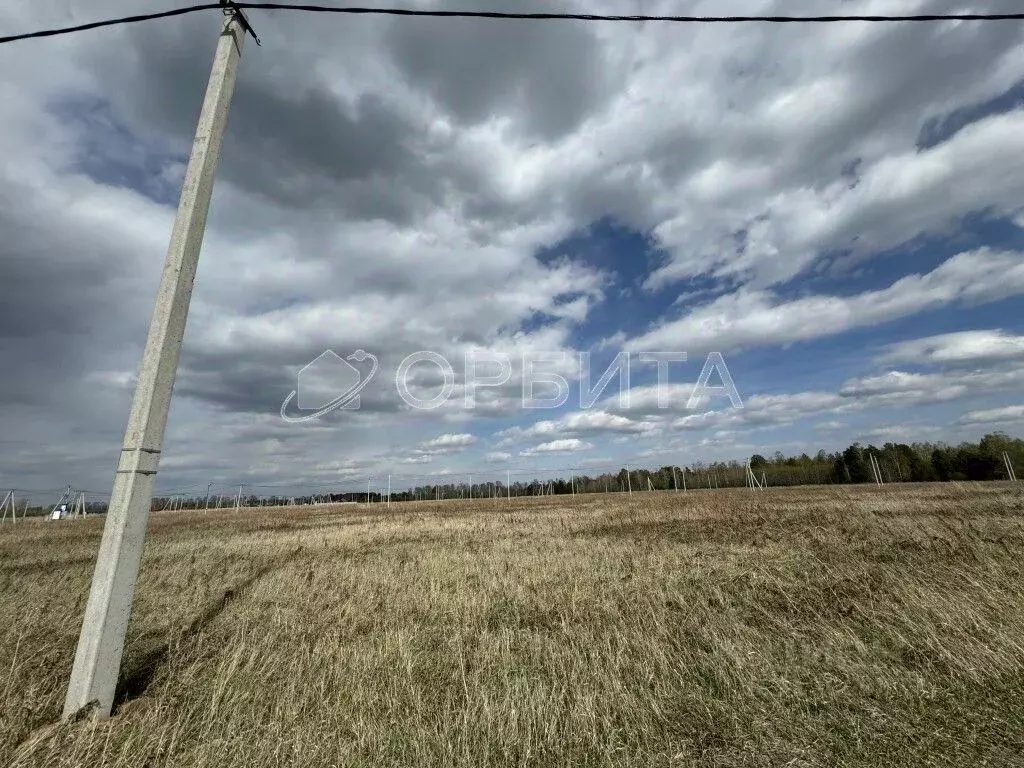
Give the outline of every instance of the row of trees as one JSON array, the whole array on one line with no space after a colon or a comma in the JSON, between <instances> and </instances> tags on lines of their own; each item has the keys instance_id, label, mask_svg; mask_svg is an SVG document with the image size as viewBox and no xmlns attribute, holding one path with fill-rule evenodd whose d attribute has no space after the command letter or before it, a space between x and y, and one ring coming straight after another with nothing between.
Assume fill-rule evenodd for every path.
<instances>
[{"instance_id":1,"label":"row of trees","mask_svg":"<svg viewBox=\"0 0 1024 768\"><path fill-rule=\"evenodd\" d=\"M771 459L756 455L751 458L751 467L756 471L764 471L772 485L785 485L806 482L807 476L814 476L816 482L835 484L875 482L869 461L871 456L875 458L885 482L988 481L1009 479L1003 456L1008 455L1014 468L1024 467L1024 440L1011 438L1000 432L984 436L978 443L967 442L954 446L943 443L918 442L913 444L887 443L880 447L855 443L843 451L832 454L820 452L812 459L805 454L799 457L786 457L777 452Z\"/></svg>"},{"instance_id":2,"label":"row of trees","mask_svg":"<svg viewBox=\"0 0 1024 768\"><path fill-rule=\"evenodd\" d=\"M779 451L770 457L755 454L748 460L752 472L770 486L874 483L870 457L874 456L885 482L992 481L1009 479L1002 454L1007 453L1016 471L1024 471L1024 441L995 432L974 443L967 442L954 446L943 443L886 443L880 447L855 443L835 453L820 451L815 455L786 456ZM747 462L733 461L708 463L697 462L686 466L667 465L655 470L622 468L616 473L580 475L549 480L515 481L508 488L504 482L473 483L452 481L392 491L391 502L422 500L534 496L658 490L693 490L747 486ZM386 502L387 494L378 490L287 497L246 495L240 500L243 507L301 505L321 503ZM235 497L187 498L154 498L153 510L235 507Z\"/></svg>"},{"instance_id":3,"label":"row of trees","mask_svg":"<svg viewBox=\"0 0 1024 768\"><path fill-rule=\"evenodd\" d=\"M870 461L871 455L875 458L885 482L993 481L1009 479L1003 458L1005 452L1019 472L1024 470L1024 440L1011 438L1001 433L988 434L977 443L967 442L954 446L943 443L886 443L880 447L855 443L841 451L829 453L822 450L815 455L786 456L778 451L770 458L756 454L749 459L750 471L771 486L875 483ZM427 485L392 495L392 500L475 498L510 495L516 496L661 490L743 487L747 485L747 462L730 461L707 464L699 462L687 466L667 465L656 470L632 469L592 476L584 475L545 481L515 482L507 491L503 483Z\"/></svg>"},{"instance_id":4,"label":"row of trees","mask_svg":"<svg viewBox=\"0 0 1024 768\"><path fill-rule=\"evenodd\" d=\"M875 456L884 482L982 481L1008 479L1002 456L1007 453L1015 467L1024 469L1024 441L998 433L985 436L981 441L953 446L941 443L887 443L880 447L855 443L841 452L829 453L820 450L813 458L807 454L787 457L779 451L769 458L753 455L748 462L754 474L771 486L789 486L819 484L854 484L875 482L868 457ZM677 466L667 465L655 470L622 468L618 472L544 480L516 481L508 487L503 482L430 484L391 493L392 502L417 500L532 496L635 491L744 487L747 483L746 462L730 461ZM367 501L367 493L348 493L329 496L330 501ZM372 493L369 498L373 502L386 500L384 494Z\"/></svg>"}]
</instances>

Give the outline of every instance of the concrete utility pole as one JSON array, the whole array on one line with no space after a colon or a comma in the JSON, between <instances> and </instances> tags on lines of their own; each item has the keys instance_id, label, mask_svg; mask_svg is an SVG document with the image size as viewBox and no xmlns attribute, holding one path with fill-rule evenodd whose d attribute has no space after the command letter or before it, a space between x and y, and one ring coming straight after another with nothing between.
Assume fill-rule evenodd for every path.
<instances>
[{"instance_id":1,"label":"concrete utility pole","mask_svg":"<svg viewBox=\"0 0 1024 768\"><path fill-rule=\"evenodd\" d=\"M5 497L2 503L0 503L0 523L4 522L9 510L12 520L12 525L17 522L16 503L13 490L11 490Z\"/></svg>"},{"instance_id":2,"label":"concrete utility pole","mask_svg":"<svg viewBox=\"0 0 1024 768\"><path fill-rule=\"evenodd\" d=\"M252 30L239 10L227 7L184 181L130 413L63 711L65 720L94 702L98 716L109 716L113 704L126 630L128 625L177 366L227 118L246 32Z\"/></svg>"}]
</instances>

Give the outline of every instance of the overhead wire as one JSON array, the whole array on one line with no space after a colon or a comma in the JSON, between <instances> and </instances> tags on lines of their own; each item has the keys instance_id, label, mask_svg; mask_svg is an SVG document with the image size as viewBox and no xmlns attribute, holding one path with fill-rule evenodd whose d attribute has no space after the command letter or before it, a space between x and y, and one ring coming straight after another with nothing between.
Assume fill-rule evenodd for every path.
<instances>
[{"instance_id":1,"label":"overhead wire","mask_svg":"<svg viewBox=\"0 0 1024 768\"><path fill-rule=\"evenodd\" d=\"M0 44L65 35L106 27L131 24L217 9L260 10L274 10L351 15L377 15L426 18L508 20L612 22L655 22L701 24L766 23L777 24L815 24L853 22L886 23L893 22L990 21L1024 21L1024 13L965 13L886 15L827 15L811 16L765 15L690 16L684 15L600 14L558 12L521 12L392 8L258 2L211 2L157 12L119 17L65 27L45 29L0 37Z\"/></svg>"}]
</instances>

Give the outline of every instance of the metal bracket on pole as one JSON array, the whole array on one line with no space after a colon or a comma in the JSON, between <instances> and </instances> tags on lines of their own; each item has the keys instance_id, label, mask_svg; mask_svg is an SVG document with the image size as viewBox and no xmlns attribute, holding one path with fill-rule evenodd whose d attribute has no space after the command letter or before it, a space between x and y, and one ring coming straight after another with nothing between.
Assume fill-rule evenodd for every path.
<instances>
[{"instance_id":1,"label":"metal bracket on pole","mask_svg":"<svg viewBox=\"0 0 1024 768\"><path fill-rule=\"evenodd\" d=\"M257 46L261 46L261 42L243 11L235 3L230 0L220 0L220 2L224 15L233 15L237 17L244 30L250 34L254 40Z\"/></svg>"}]
</instances>

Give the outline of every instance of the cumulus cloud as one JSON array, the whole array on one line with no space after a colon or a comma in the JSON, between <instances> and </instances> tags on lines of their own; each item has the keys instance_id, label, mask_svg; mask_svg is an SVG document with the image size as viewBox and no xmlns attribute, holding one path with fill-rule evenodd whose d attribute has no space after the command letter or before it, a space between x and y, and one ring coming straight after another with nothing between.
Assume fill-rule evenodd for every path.
<instances>
[{"instance_id":1,"label":"cumulus cloud","mask_svg":"<svg viewBox=\"0 0 1024 768\"><path fill-rule=\"evenodd\" d=\"M969 365L997 362L1024 360L1024 336L1014 335L998 329L988 330L966 331L939 335L893 344L877 360L882 363L903 363Z\"/></svg>"},{"instance_id":2,"label":"cumulus cloud","mask_svg":"<svg viewBox=\"0 0 1024 768\"><path fill-rule=\"evenodd\" d=\"M422 444L422 447L427 450L436 449L454 449L467 447L473 445L477 442L477 438L471 434L443 434Z\"/></svg>"},{"instance_id":3,"label":"cumulus cloud","mask_svg":"<svg viewBox=\"0 0 1024 768\"><path fill-rule=\"evenodd\" d=\"M571 439L563 439L542 443L532 448L521 451L520 456L528 457L532 456L552 454L571 454L593 449L594 445L576 438Z\"/></svg>"},{"instance_id":4,"label":"cumulus cloud","mask_svg":"<svg viewBox=\"0 0 1024 768\"><path fill-rule=\"evenodd\" d=\"M943 307L991 302L1024 293L1024 254L982 248L954 256L929 273L905 276L886 288L847 296L810 296L785 302L769 291L741 290L720 298L676 320L664 324L632 340L630 346L637 349L677 349L689 351L726 351L761 345L778 345L815 339L894 320L928 310Z\"/></svg>"},{"instance_id":5,"label":"cumulus cloud","mask_svg":"<svg viewBox=\"0 0 1024 768\"><path fill-rule=\"evenodd\" d=\"M920 441L941 439L945 428L933 426L905 425L882 427L868 430L857 435L860 440L878 443L893 442L901 442L906 443Z\"/></svg>"},{"instance_id":6,"label":"cumulus cloud","mask_svg":"<svg viewBox=\"0 0 1024 768\"><path fill-rule=\"evenodd\" d=\"M503 444L511 444L518 441L558 436L565 437L625 434L638 435L646 434L657 429L657 424L635 420L601 410L602 411L580 411L567 414L556 420L543 420L526 427L513 427L496 433L495 437L499 438Z\"/></svg>"},{"instance_id":7,"label":"cumulus cloud","mask_svg":"<svg viewBox=\"0 0 1024 768\"><path fill-rule=\"evenodd\" d=\"M1015 405L987 410L971 410L960 419L960 423L967 425L998 425L1024 421L1024 405Z\"/></svg>"}]
</instances>

